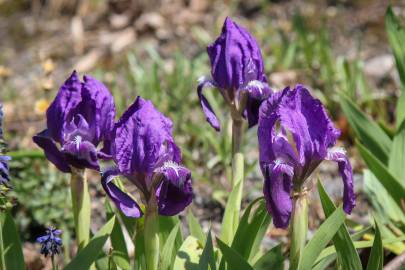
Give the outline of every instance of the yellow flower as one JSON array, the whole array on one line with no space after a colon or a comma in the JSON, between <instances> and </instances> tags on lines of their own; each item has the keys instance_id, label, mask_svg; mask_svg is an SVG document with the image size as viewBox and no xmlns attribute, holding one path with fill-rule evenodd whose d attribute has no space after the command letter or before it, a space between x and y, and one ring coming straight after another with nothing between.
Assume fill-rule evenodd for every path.
<instances>
[{"instance_id":1,"label":"yellow flower","mask_svg":"<svg viewBox=\"0 0 405 270\"><path fill-rule=\"evenodd\" d=\"M41 100L36 101L35 106L35 113L40 115L45 114L46 111L50 104L48 100L44 99L39 99Z\"/></svg>"}]
</instances>

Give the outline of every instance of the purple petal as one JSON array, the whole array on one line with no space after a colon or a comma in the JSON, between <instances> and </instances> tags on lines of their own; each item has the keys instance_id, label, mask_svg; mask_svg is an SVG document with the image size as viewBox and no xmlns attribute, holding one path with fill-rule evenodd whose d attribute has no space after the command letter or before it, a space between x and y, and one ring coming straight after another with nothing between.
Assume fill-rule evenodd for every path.
<instances>
[{"instance_id":1,"label":"purple petal","mask_svg":"<svg viewBox=\"0 0 405 270\"><path fill-rule=\"evenodd\" d=\"M125 216L129 217L140 218L143 214L139 206L129 195L125 193L120 189L112 182L113 178L119 174L118 170L112 169L102 174L102 185L105 191L110 198L114 203L118 209L123 212Z\"/></svg>"},{"instance_id":2,"label":"purple petal","mask_svg":"<svg viewBox=\"0 0 405 270\"><path fill-rule=\"evenodd\" d=\"M264 75L264 67L261 52L257 42L247 30L233 22L229 17L227 17L223 26L221 35L217 38L215 42L207 47L207 51L211 62L211 73L213 79L220 89L238 89L243 85L252 80L258 80L263 81Z\"/></svg>"},{"instance_id":3,"label":"purple petal","mask_svg":"<svg viewBox=\"0 0 405 270\"><path fill-rule=\"evenodd\" d=\"M98 163L96 147L89 141L82 141L82 137L76 137L75 140L67 142L63 145L62 152L65 156L65 159L73 166L77 168L87 168L99 171L100 168Z\"/></svg>"},{"instance_id":4,"label":"purple petal","mask_svg":"<svg viewBox=\"0 0 405 270\"><path fill-rule=\"evenodd\" d=\"M57 95L54 100L49 107L47 111L47 125L49 132L49 136L55 140L56 142L63 143L63 126L72 110L80 103L81 99L81 83L80 81L75 70L68 79L64 83L61 87Z\"/></svg>"},{"instance_id":5,"label":"purple petal","mask_svg":"<svg viewBox=\"0 0 405 270\"><path fill-rule=\"evenodd\" d=\"M44 243L44 242L48 241L48 240L50 236L49 235L45 235L45 236L38 237L36 240L36 242L40 243Z\"/></svg>"},{"instance_id":6,"label":"purple petal","mask_svg":"<svg viewBox=\"0 0 405 270\"><path fill-rule=\"evenodd\" d=\"M291 132L294 138L300 158L301 165L315 160L322 161L326 156L327 152L327 148L335 144L337 138L339 137L340 133L334 126L326 112L321 102L317 99L313 98L307 89L300 85L298 85L295 89L286 93L280 104L279 112L281 120L281 125Z\"/></svg>"},{"instance_id":7,"label":"purple petal","mask_svg":"<svg viewBox=\"0 0 405 270\"><path fill-rule=\"evenodd\" d=\"M220 123L216 115L208 101L202 92L203 92L204 88L210 88L214 87L214 85L212 81L208 79L204 78L201 78L198 85L197 92L201 106L208 122L216 131L220 131Z\"/></svg>"},{"instance_id":8,"label":"purple petal","mask_svg":"<svg viewBox=\"0 0 405 270\"><path fill-rule=\"evenodd\" d=\"M156 192L156 195L158 200L159 214L168 216L172 216L177 214L184 210L192 201L193 195L191 179L191 172L187 168L180 166L175 163L169 162L164 165L160 170L164 177L159 187Z\"/></svg>"},{"instance_id":9,"label":"purple petal","mask_svg":"<svg viewBox=\"0 0 405 270\"><path fill-rule=\"evenodd\" d=\"M71 171L70 167L68 163L61 152L59 150L54 142L50 136L49 132L48 130L44 130L38 134L33 137L33 141L40 147L44 150L46 158L51 162L61 171L66 173L70 173Z\"/></svg>"},{"instance_id":10,"label":"purple petal","mask_svg":"<svg viewBox=\"0 0 405 270\"><path fill-rule=\"evenodd\" d=\"M292 208L292 203L291 194L292 186L293 168L286 164L281 163L277 161L271 165L265 166L264 169L265 181L263 189L265 199L268 211L272 214L273 220L275 227L280 228L284 228L288 227L289 221L291 216Z\"/></svg>"},{"instance_id":11,"label":"purple petal","mask_svg":"<svg viewBox=\"0 0 405 270\"><path fill-rule=\"evenodd\" d=\"M256 80L248 82L248 85L242 90L246 90L248 93L248 97L245 112L248 121L249 129L258 123L259 114L259 110L260 106L264 100L268 98L272 92L267 83Z\"/></svg>"},{"instance_id":12,"label":"purple petal","mask_svg":"<svg viewBox=\"0 0 405 270\"><path fill-rule=\"evenodd\" d=\"M113 97L104 84L90 76L85 76L82 85L82 100L72 112L71 117L79 114L83 116L89 125L90 133L92 136L92 143L97 146L100 141L109 138L114 125L115 113L115 107Z\"/></svg>"},{"instance_id":13,"label":"purple petal","mask_svg":"<svg viewBox=\"0 0 405 270\"><path fill-rule=\"evenodd\" d=\"M355 206L355 197L353 183L353 173L351 165L348 159L344 150L339 148L329 149L327 156L327 160L336 161L338 164L339 171L343 181L344 187L343 204L343 208L346 213L350 214L352 210Z\"/></svg>"},{"instance_id":14,"label":"purple petal","mask_svg":"<svg viewBox=\"0 0 405 270\"><path fill-rule=\"evenodd\" d=\"M150 101L145 101L139 96L136 101L128 108L114 128L112 148L112 154L114 159L117 164L119 169L123 174L128 175L136 173L143 173L150 174L163 162L174 158L178 159L180 155L178 148L173 147L174 141L172 135L172 122L156 109ZM168 158L162 161L162 157Z\"/></svg>"}]
</instances>

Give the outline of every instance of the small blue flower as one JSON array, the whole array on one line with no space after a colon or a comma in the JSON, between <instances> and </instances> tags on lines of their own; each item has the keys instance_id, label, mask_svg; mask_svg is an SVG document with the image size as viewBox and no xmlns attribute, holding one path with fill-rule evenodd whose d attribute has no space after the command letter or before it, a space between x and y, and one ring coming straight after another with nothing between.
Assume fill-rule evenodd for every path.
<instances>
[{"instance_id":1,"label":"small blue flower","mask_svg":"<svg viewBox=\"0 0 405 270\"><path fill-rule=\"evenodd\" d=\"M42 245L40 253L47 257L48 255L53 256L60 253L60 247L62 246L62 242L61 238L57 237L63 232L60 230L56 229L52 227L48 227L46 231L46 235L39 237L38 237L36 241Z\"/></svg>"},{"instance_id":2,"label":"small blue flower","mask_svg":"<svg viewBox=\"0 0 405 270\"><path fill-rule=\"evenodd\" d=\"M0 155L0 185L10 186L9 185L10 177L9 172L9 168L8 161L12 159L8 156L4 156Z\"/></svg>"}]
</instances>

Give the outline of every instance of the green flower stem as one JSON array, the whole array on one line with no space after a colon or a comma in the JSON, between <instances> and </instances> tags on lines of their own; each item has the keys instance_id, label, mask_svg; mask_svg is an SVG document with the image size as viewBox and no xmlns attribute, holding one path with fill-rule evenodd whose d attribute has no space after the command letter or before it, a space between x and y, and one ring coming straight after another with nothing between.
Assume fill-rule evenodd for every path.
<instances>
[{"instance_id":1,"label":"green flower stem","mask_svg":"<svg viewBox=\"0 0 405 270\"><path fill-rule=\"evenodd\" d=\"M51 257L52 265L52 270L57 270L57 267L55 262L55 258L54 257L56 256L52 255Z\"/></svg>"},{"instance_id":2,"label":"green flower stem","mask_svg":"<svg viewBox=\"0 0 405 270\"><path fill-rule=\"evenodd\" d=\"M159 228L158 211L156 198L154 190L152 189L150 197L146 208L144 220L144 240L145 252L146 270L158 270L159 254L159 236L158 232Z\"/></svg>"},{"instance_id":3,"label":"green flower stem","mask_svg":"<svg viewBox=\"0 0 405 270\"><path fill-rule=\"evenodd\" d=\"M298 269L299 264L301 257L303 248L305 247L306 238L308 229L308 204L307 193L305 190L301 190L293 195L293 204L292 221L290 225L291 248L290 249L290 270L294 270Z\"/></svg>"},{"instance_id":4,"label":"green flower stem","mask_svg":"<svg viewBox=\"0 0 405 270\"><path fill-rule=\"evenodd\" d=\"M85 173L85 170L72 168L71 181L70 180L71 190L72 204L74 219L76 234L76 238L79 251L88 244L90 235L91 206L90 201L90 197L88 189L87 177Z\"/></svg>"},{"instance_id":5,"label":"green flower stem","mask_svg":"<svg viewBox=\"0 0 405 270\"><path fill-rule=\"evenodd\" d=\"M243 136L243 119L241 118L234 118L232 121L232 157L234 157L236 153L241 153L241 148Z\"/></svg>"}]
</instances>

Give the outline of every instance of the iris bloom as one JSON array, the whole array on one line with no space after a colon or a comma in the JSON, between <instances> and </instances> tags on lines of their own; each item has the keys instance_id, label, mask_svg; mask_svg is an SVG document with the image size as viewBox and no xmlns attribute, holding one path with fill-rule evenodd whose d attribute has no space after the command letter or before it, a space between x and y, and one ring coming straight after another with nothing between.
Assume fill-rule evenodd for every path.
<instances>
[{"instance_id":1,"label":"iris bloom","mask_svg":"<svg viewBox=\"0 0 405 270\"><path fill-rule=\"evenodd\" d=\"M142 212L136 201L117 187L113 182L114 177L120 175L124 176L140 190L146 202L154 191L157 199L159 215L176 215L191 203L193 195L191 183L191 172L186 168L180 165L181 159L181 153L174 141L172 135L172 122L156 109L151 102L138 97L135 102L131 105L116 124L112 133L111 154L117 166L104 172L102 176L102 184L107 194L115 204L127 217L142 217Z\"/></svg>"},{"instance_id":2,"label":"iris bloom","mask_svg":"<svg viewBox=\"0 0 405 270\"><path fill-rule=\"evenodd\" d=\"M60 230L56 229L52 227L48 227L46 231L46 235L39 237L38 237L36 241L42 245L40 253L47 257L48 255L53 256L60 253L60 248L62 245L62 241L60 237L57 236L63 232Z\"/></svg>"},{"instance_id":3,"label":"iris bloom","mask_svg":"<svg viewBox=\"0 0 405 270\"><path fill-rule=\"evenodd\" d=\"M203 111L207 120L214 129L220 131L220 123L208 101L203 94L204 88L218 88L227 103L239 110L243 117L248 119L249 127L255 126L258 120L258 112L261 102L270 95L271 91L267 83L266 77L264 73L264 66L260 48L257 42L251 34L244 28L240 26L227 17L223 26L221 35L217 38L215 42L207 47L207 51L211 62L211 70L212 80L204 77L200 78L197 91Z\"/></svg>"},{"instance_id":4,"label":"iris bloom","mask_svg":"<svg viewBox=\"0 0 405 270\"><path fill-rule=\"evenodd\" d=\"M334 127L323 106L319 100L312 97L308 90L300 84L294 89L287 88L282 91L275 93L263 103L260 108L258 130L258 135L260 155L260 165L265 178L264 187L264 194L267 204L268 211L272 213L275 226L284 228L288 226L292 210L292 197L293 187L301 186L319 164L324 160L329 160L337 162L344 186L343 204L345 213L350 214L355 204L355 197L353 189L353 183L352 168L344 150L340 148L332 148L340 135L340 131Z\"/></svg>"},{"instance_id":5,"label":"iris bloom","mask_svg":"<svg viewBox=\"0 0 405 270\"><path fill-rule=\"evenodd\" d=\"M89 76L84 76L82 83L74 71L61 87L56 97L50 106L47 111L47 129L33 137L34 142L43 149L48 160L52 162L57 168L63 172L70 173L72 166L79 169L87 168L97 170L99 170L98 158L108 158L108 154L98 150L97 147L102 142L108 145L109 135L114 125L115 111L115 107L112 95L102 83L95 79Z\"/></svg>"}]
</instances>

